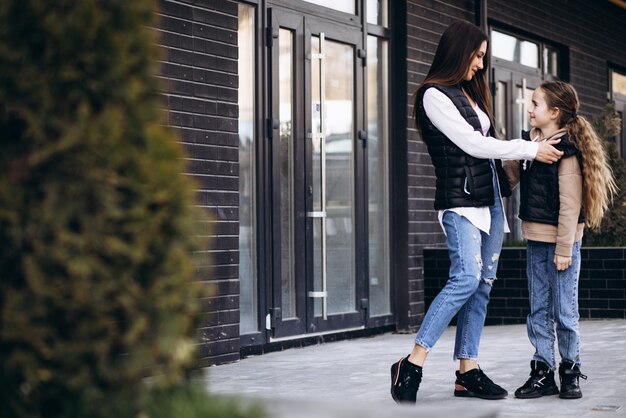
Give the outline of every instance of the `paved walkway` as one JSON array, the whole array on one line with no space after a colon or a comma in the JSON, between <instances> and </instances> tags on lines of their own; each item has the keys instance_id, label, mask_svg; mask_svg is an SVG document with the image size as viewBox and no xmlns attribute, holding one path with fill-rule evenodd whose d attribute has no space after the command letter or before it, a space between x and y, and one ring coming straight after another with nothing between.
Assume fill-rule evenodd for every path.
<instances>
[{"instance_id":1,"label":"paved walkway","mask_svg":"<svg viewBox=\"0 0 626 418\"><path fill-rule=\"evenodd\" d=\"M525 325L490 326L485 328L481 344L481 366L488 376L508 390L510 395L504 400L490 401L475 399L456 398L452 395L456 363L452 361L452 349L454 342L454 328L449 327L427 360L416 406L397 406L389 395L389 366L412 348L413 334L387 334L380 336L325 344L249 357L238 362L206 369L206 383L210 392L227 395L244 395L243 403L261 398L270 417L335 417L339 418L406 417L626 417L626 320L581 321L583 373L589 378L580 382L584 397L578 400L563 400L555 396L531 400L517 400L512 394L528 377L532 348L527 339Z\"/></svg>"}]
</instances>

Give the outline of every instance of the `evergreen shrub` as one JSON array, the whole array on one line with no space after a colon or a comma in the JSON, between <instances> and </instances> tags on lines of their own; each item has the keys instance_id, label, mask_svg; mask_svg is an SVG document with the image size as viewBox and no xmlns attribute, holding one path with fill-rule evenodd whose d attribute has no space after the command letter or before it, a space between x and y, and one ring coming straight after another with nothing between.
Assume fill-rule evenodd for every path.
<instances>
[{"instance_id":1,"label":"evergreen shrub","mask_svg":"<svg viewBox=\"0 0 626 418\"><path fill-rule=\"evenodd\" d=\"M600 226L597 230L586 229L583 240L585 245L592 246L626 247L626 163L619 154L616 144L611 140L620 134L621 128L621 119L616 110L613 102L609 102L601 114L594 117L592 123L599 136L605 140L606 153L617 185L619 189Z\"/></svg>"},{"instance_id":2,"label":"evergreen shrub","mask_svg":"<svg viewBox=\"0 0 626 418\"><path fill-rule=\"evenodd\" d=\"M150 417L147 410L158 391L184 391L184 377L193 362L199 301L207 291L194 280L193 252L201 248L194 238L194 224L202 216L193 205L194 184L185 175L182 151L171 130L166 128L155 76L158 53L153 27L156 5L151 0L1 0L0 5L0 413L2 417ZM150 376L150 387L145 384L145 376Z\"/></svg>"}]
</instances>

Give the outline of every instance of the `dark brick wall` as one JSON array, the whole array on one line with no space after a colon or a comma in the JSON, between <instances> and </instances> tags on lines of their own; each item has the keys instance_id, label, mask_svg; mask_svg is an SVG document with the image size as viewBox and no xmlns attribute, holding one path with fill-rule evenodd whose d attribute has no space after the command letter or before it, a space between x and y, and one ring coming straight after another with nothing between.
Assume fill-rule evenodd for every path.
<instances>
[{"instance_id":1,"label":"dark brick wall","mask_svg":"<svg viewBox=\"0 0 626 418\"><path fill-rule=\"evenodd\" d=\"M579 311L582 319L611 318L626 318L626 248L582 248L581 253L582 265L579 286ZM498 278L493 287L486 321L487 325L500 324L523 323L529 311L526 269L526 248L505 248L502 252L499 265ZM424 269L426 305L430 304L448 278L449 261L447 249L424 249Z\"/></svg>"},{"instance_id":2,"label":"dark brick wall","mask_svg":"<svg viewBox=\"0 0 626 418\"><path fill-rule=\"evenodd\" d=\"M238 120L237 89L238 85L237 64L237 3L233 1L194 0L180 1L159 0L159 44L163 47L160 77L170 125L176 128L187 155L187 173L197 181L197 204L205 210L206 218L199 221L197 234L210 237L208 248L197 255L199 262L197 278L212 287L213 296L203 301L203 312L199 334L201 358L199 366L230 361L239 359L238 207L239 203L238 190Z\"/></svg>"}]
</instances>

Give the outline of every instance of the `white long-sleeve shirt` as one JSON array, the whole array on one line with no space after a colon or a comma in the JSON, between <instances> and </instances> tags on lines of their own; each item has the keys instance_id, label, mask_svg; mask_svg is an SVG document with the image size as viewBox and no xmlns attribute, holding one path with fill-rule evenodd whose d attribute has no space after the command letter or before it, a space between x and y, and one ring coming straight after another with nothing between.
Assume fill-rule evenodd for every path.
<instances>
[{"instance_id":1,"label":"white long-sleeve shirt","mask_svg":"<svg viewBox=\"0 0 626 418\"><path fill-rule=\"evenodd\" d=\"M485 159L500 159L531 160L535 158L538 148L538 144L518 139L507 141L503 141L486 135L491 127L488 116L477 106L472 107L479 117L483 134L476 131L462 116L450 98L437 89L432 87L427 89L423 96L423 103L425 112L432 124L454 143L465 152L473 157ZM442 223L443 215L446 210L452 211L466 218L480 230L488 234L490 230L491 220L489 207L458 207L438 211L439 222L446 233ZM507 220L504 214L504 232L510 232Z\"/></svg>"}]
</instances>

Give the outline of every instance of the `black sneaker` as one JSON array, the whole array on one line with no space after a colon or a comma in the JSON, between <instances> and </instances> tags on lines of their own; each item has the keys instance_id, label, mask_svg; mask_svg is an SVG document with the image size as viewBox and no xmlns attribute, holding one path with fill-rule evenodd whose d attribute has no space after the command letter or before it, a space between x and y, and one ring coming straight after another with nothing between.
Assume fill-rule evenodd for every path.
<instances>
[{"instance_id":1,"label":"black sneaker","mask_svg":"<svg viewBox=\"0 0 626 418\"><path fill-rule=\"evenodd\" d=\"M531 368L530 377L524 385L515 391L515 397L522 399L529 399L558 394L559 390L555 382L555 373L546 363L536 360L532 360L530 364Z\"/></svg>"},{"instance_id":2,"label":"black sneaker","mask_svg":"<svg viewBox=\"0 0 626 418\"><path fill-rule=\"evenodd\" d=\"M559 365L559 373L561 385L559 397L563 399L577 399L582 397L582 393L579 386L579 378L587 379L587 376L581 373L579 366L572 362L565 360Z\"/></svg>"},{"instance_id":3,"label":"black sneaker","mask_svg":"<svg viewBox=\"0 0 626 418\"><path fill-rule=\"evenodd\" d=\"M488 378L480 368L476 368L462 374L458 371L456 371L456 378L454 396L461 397L474 397L493 400L507 398L508 392Z\"/></svg>"},{"instance_id":4,"label":"black sneaker","mask_svg":"<svg viewBox=\"0 0 626 418\"><path fill-rule=\"evenodd\" d=\"M414 404L416 401L416 397L422 377L422 367L421 367L409 362L408 357L402 358L391 366L391 397L398 403L410 403Z\"/></svg>"}]
</instances>

